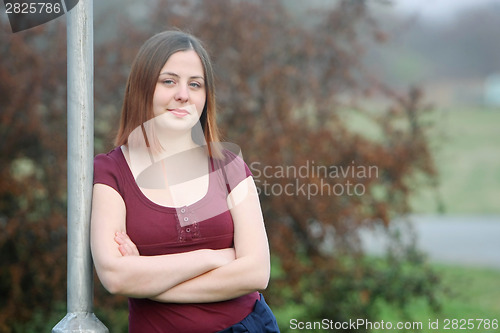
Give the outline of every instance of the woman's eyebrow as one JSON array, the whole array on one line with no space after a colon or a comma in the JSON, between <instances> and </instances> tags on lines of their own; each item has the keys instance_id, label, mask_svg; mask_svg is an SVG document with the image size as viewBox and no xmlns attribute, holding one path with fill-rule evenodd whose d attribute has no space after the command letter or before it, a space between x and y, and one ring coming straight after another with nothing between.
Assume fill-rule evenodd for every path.
<instances>
[{"instance_id":1,"label":"woman's eyebrow","mask_svg":"<svg viewBox=\"0 0 500 333\"><path fill-rule=\"evenodd\" d=\"M161 75L168 75L176 77L180 77L179 75L173 72L165 72L158 74Z\"/></svg>"},{"instance_id":2,"label":"woman's eyebrow","mask_svg":"<svg viewBox=\"0 0 500 333\"><path fill-rule=\"evenodd\" d=\"M163 72L159 74L160 76L163 75L169 75L178 78L181 76L176 73L172 72ZM204 76L196 75L195 76L191 76L190 79L200 79L205 80Z\"/></svg>"}]
</instances>

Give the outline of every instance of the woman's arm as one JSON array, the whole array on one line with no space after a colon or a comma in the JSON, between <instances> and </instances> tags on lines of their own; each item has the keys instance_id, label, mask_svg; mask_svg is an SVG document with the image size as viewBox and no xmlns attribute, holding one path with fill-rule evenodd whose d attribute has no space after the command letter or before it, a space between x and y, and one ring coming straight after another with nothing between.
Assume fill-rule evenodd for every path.
<instances>
[{"instance_id":1,"label":"woman's arm","mask_svg":"<svg viewBox=\"0 0 500 333\"><path fill-rule=\"evenodd\" d=\"M236 255L236 259L223 266L175 286L151 299L162 302L184 303L191 302L197 303L222 301L234 298L259 290L266 289L270 274L270 259L268 242L263 220L262 213L256 188L252 177L248 177L234 188L227 199L234 222L234 240Z\"/></svg>"},{"instance_id":2,"label":"woman's arm","mask_svg":"<svg viewBox=\"0 0 500 333\"><path fill-rule=\"evenodd\" d=\"M94 185L91 221L91 249L97 273L104 287L111 293L126 295L132 297L152 297L165 292L176 285L228 263L235 259L234 249L214 250L200 250L178 254L154 256L122 255L126 252L134 255L133 248L126 245L117 247L116 243L124 236L120 233L125 230L126 225L125 221L126 209L122 197L111 187L101 184Z\"/></svg>"}]
</instances>

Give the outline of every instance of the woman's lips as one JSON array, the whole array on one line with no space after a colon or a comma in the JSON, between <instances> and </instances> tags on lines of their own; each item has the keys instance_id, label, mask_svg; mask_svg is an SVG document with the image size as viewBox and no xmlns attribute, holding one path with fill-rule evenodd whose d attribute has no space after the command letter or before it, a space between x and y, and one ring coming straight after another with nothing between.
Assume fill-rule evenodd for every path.
<instances>
[{"instance_id":1,"label":"woman's lips","mask_svg":"<svg viewBox=\"0 0 500 333\"><path fill-rule=\"evenodd\" d=\"M183 109L168 109L169 113L170 112L177 117L181 118L184 117L189 114L189 112Z\"/></svg>"}]
</instances>

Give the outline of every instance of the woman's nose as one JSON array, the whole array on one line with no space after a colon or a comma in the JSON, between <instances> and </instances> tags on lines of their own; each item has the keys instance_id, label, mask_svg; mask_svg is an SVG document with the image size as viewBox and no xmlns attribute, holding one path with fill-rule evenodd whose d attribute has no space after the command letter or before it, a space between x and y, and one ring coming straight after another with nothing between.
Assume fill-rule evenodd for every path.
<instances>
[{"instance_id":1,"label":"woman's nose","mask_svg":"<svg viewBox=\"0 0 500 333\"><path fill-rule=\"evenodd\" d=\"M189 93L187 87L181 86L179 86L179 88L175 95L175 100L178 101L183 102L187 102L189 99Z\"/></svg>"}]
</instances>

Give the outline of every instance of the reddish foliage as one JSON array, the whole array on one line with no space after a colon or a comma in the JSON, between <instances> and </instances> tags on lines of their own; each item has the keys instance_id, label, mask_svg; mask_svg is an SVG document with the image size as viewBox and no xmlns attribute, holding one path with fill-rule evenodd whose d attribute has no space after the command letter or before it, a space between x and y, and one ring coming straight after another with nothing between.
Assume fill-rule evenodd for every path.
<instances>
[{"instance_id":1,"label":"reddish foliage","mask_svg":"<svg viewBox=\"0 0 500 333\"><path fill-rule=\"evenodd\" d=\"M65 88L60 86L65 80L66 59L65 28L60 26L53 31L38 27L29 33L11 34L8 27L3 23L0 35L1 42L0 55L3 64L0 70L0 139L1 143L0 184L0 255L2 264L0 270L0 332L10 332L10 323L24 321L30 318L34 310L42 306L64 298L66 252L65 209L66 183ZM36 44L42 36L48 43L42 45ZM54 34L56 38L44 38L48 34ZM48 55L63 55L58 57Z\"/></svg>"}]
</instances>

